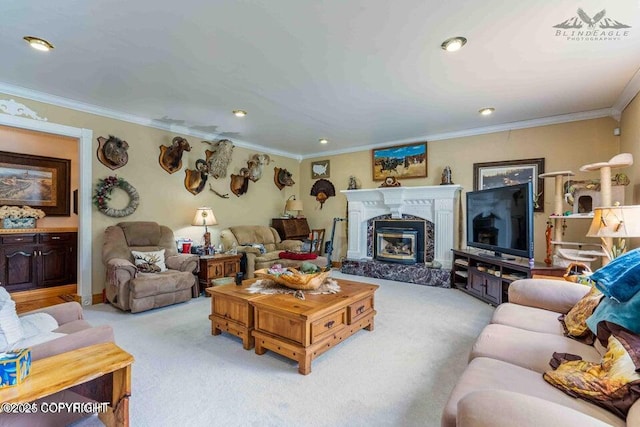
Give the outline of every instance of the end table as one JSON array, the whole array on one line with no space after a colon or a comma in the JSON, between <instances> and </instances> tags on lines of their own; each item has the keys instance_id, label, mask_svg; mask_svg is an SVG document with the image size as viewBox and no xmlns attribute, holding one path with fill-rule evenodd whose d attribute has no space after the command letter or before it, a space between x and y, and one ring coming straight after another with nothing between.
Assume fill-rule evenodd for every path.
<instances>
[{"instance_id":1,"label":"end table","mask_svg":"<svg viewBox=\"0 0 640 427\"><path fill-rule=\"evenodd\" d=\"M199 271L198 275L199 279L200 292L204 292L205 289L211 286L211 282L213 279L231 276L235 276L236 273L240 272L240 260L242 256L241 254L218 254L214 255L205 255L200 257L199 264ZM210 296L206 292L204 296Z\"/></svg>"}]
</instances>

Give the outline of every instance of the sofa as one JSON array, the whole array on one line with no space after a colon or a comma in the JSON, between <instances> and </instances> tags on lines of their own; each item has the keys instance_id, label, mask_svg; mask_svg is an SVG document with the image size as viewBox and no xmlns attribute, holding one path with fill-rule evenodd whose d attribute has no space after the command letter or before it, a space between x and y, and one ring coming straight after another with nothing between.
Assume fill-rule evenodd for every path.
<instances>
[{"instance_id":1,"label":"sofa","mask_svg":"<svg viewBox=\"0 0 640 427\"><path fill-rule=\"evenodd\" d=\"M83 319L83 308L76 302L69 302L31 311L18 315L15 310L15 303L4 289L0 286L0 347L2 352L22 348L30 348L32 361L46 358L93 345L114 341L113 329L109 325L92 326ZM91 414L75 411L24 413L0 413L0 426L24 427L41 426L56 426L69 425ZM65 390L35 401L40 405L44 402L64 404L96 402L92 398L95 388L95 384L86 387L81 385L71 390ZM31 378L27 377L23 386L27 388Z\"/></svg>"},{"instance_id":2,"label":"sofa","mask_svg":"<svg viewBox=\"0 0 640 427\"><path fill-rule=\"evenodd\" d=\"M9 339L9 346L14 349L27 347L31 349L32 361L96 344L114 341L113 329L108 325L92 326L84 320L82 307L76 302L67 302L17 315L21 337L16 343ZM48 322L38 318L38 323L32 320L42 313L51 316L49 328L43 327L36 333L37 327L32 326L37 323L41 325ZM11 320L3 320L3 322L11 322ZM1 329L8 325L4 324ZM2 315L2 319L7 319Z\"/></svg>"},{"instance_id":3,"label":"sofa","mask_svg":"<svg viewBox=\"0 0 640 427\"><path fill-rule=\"evenodd\" d=\"M300 252L304 242L297 240L281 240L280 236L274 228L267 226L254 226L237 226L222 230L220 235L221 241L226 251L237 247L238 253L246 253L246 265L245 278L251 278L255 277L254 271L259 269L268 268L275 264L280 264L284 267L291 267L295 268L299 267L303 260L297 259L288 259L280 258L280 253L288 251L295 252ZM323 268L327 266L327 258L319 256L315 258L306 260L316 265Z\"/></svg>"},{"instance_id":4,"label":"sofa","mask_svg":"<svg viewBox=\"0 0 640 427\"><path fill-rule=\"evenodd\" d=\"M551 370L549 363L555 353L566 353L580 356L584 360L599 364L606 349L596 340L592 346L564 336L564 329L558 318L561 314L565 314L590 291L590 287L572 282L547 279L521 279L513 282L509 288L509 302L497 307L488 326L481 332L470 353L468 365L451 393L442 415L441 423L442 427L467 426L604 426L640 426L640 400L634 403L624 419L601 407L584 400L572 397L543 380L543 373Z\"/></svg>"},{"instance_id":5,"label":"sofa","mask_svg":"<svg viewBox=\"0 0 640 427\"><path fill-rule=\"evenodd\" d=\"M176 242L172 230L155 222L133 221L131 222L121 222L105 229L102 256L106 271L105 295L109 302L120 309L134 313L187 301L191 298L197 296L197 275L199 264L199 256L190 254L181 254L177 252Z\"/></svg>"}]
</instances>

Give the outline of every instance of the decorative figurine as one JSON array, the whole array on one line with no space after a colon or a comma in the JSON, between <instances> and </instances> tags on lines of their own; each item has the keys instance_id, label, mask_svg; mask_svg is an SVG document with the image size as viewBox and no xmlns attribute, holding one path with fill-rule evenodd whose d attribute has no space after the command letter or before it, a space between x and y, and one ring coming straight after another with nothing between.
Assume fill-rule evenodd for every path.
<instances>
[{"instance_id":1,"label":"decorative figurine","mask_svg":"<svg viewBox=\"0 0 640 427\"><path fill-rule=\"evenodd\" d=\"M450 166L446 166L443 170L441 178L441 181L440 185L450 185L454 184L452 181L452 174Z\"/></svg>"}]
</instances>

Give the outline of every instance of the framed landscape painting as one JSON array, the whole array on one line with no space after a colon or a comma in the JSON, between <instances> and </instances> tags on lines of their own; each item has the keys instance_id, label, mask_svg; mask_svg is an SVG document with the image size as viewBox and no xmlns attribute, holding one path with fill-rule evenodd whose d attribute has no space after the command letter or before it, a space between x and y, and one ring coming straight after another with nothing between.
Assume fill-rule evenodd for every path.
<instances>
[{"instance_id":1,"label":"framed landscape painting","mask_svg":"<svg viewBox=\"0 0 640 427\"><path fill-rule=\"evenodd\" d=\"M373 181L379 181L384 180L389 177L393 177L398 179L417 178L427 177L427 142L420 142L422 143L411 144L387 148L377 149L372 149Z\"/></svg>"},{"instance_id":2,"label":"framed landscape painting","mask_svg":"<svg viewBox=\"0 0 640 427\"><path fill-rule=\"evenodd\" d=\"M544 209L544 182L543 178L538 178L540 174L544 173L544 158L536 158L534 159L529 159L505 161L480 163L474 163L474 190L483 190L493 188L519 184L528 182L532 182L534 201L534 210L541 213Z\"/></svg>"},{"instance_id":3,"label":"framed landscape painting","mask_svg":"<svg viewBox=\"0 0 640 427\"><path fill-rule=\"evenodd\" d=\"M63 159L0 151L0 205L14 205L21 206L25 205L43 210L47 216L70 216L70 160Z\"/></svg>"}]
</instances>

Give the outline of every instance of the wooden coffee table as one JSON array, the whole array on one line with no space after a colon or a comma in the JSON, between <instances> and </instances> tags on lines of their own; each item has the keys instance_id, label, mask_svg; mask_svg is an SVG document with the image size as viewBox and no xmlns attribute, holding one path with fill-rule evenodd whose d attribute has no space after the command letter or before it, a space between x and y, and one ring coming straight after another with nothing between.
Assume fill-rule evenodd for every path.
<instances>
[{"instance_id":1,"label":"wooden coffee table","mask_svg":"<svg viewBox=\"0 0 640 427\"><path fill-rule=\"evenodd\" d=\"M207 288L206 292L212 296L211 309L212 335L219 335L222 331L241 337L245 349L255 348L255 352L262 356L268 349L298 362L300 374L310 374L312 360L361 329L373 330L375 312L374 305L374 294L378 286L340 279L336 279L341 287L341 293L325 295L313 295L305 294L305 301L288 294L265 295L261 294L249 294L246 290L256 279L245 280L241 286L227 285Z\"/></svg>"},{"instance_id":2,"label":"wooden coffee table","mask_svg":"<svg viewBox=\"0 0 640 427\"><path fill-rule=\"evenodd\" d=\"M244 281L242 285L238 286L234 284L211 287L205 289L205 292L211 296L211 314L208 316L211 321L211 331L212 335L219 335L223 331L239 337L242 339L244 349L248 350L254 348L254 339L251 333L254 327L254 312L249 302L255 299L264 297L267 295L255 294L250 294L245 290L257 279L250 279Z\"/></svg>"},{"instance_id":3,"label":"wooden coffee table","mask_svg":"<svg viewBox=\"0 0 640 427\"><path fill-rule=\"evenodd\" d=\"M252 300L251 304L254 308L254 329L252 333L255 339L255 353L261 355L270 350L298 362L298 371L304 375L311 373L311 361L361 329L373 330L375 312L374 305L374 293L379 286L338 279L341 289L340 293L325 295L313 295L305 294L305 300L300 300L291 295L267 295L263 298Z\"/></svg>"}]
</instances>

